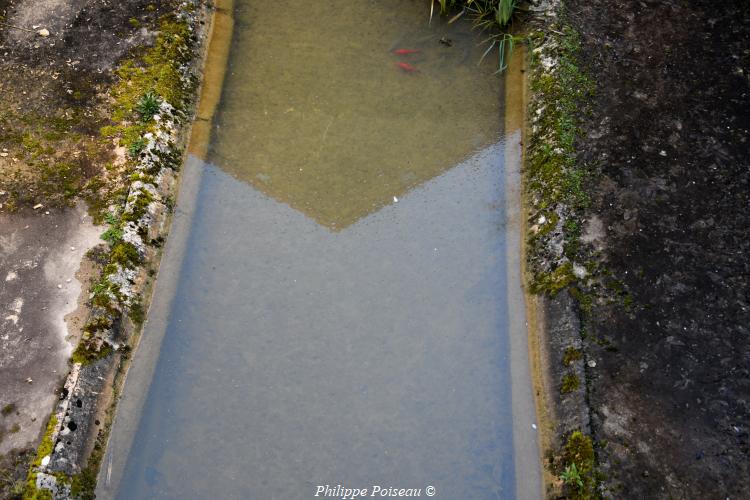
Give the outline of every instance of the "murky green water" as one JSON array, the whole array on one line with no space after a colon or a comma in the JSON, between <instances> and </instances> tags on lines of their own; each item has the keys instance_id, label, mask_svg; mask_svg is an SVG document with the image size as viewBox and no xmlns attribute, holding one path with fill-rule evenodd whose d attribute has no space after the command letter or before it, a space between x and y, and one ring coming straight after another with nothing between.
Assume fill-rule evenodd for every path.
<instances>
[{"instance_id":1,"label":"murky green water","mask_svg":"<svg viewBox=\"0 0 750 500\"><path fill-rule=\"evenodd\" d=\"M236 36L224 90L224 102L234 104L220 108L211 160L233 175L327 226L341 229L372 212L497 140L500 130L500 79L492 76L495 69L490 57L478 68L483 49L469 22L447 23L435 17L430 27L427 1L382 0L378 1L322 1L240 2L236 10ZM418 51L411 54L397 55L399 49ZM440 41L441 37L450 41L451 47ZM411 65L405 71L398 63Z\"/></svg>"},{"instance_id":2,"label":"murky green water","mask_svg":"<svg viewBox=\"0 0 750 500\"><path fill-rule=\"evenodd\" d=\"M539 477L518 265L517 179L520 131L504 131L503 82L490 61L478 68L480 36L465 22L449 26L438 18L428 27L428 2L401 0L364 1L260 2L241 0L236 7L235 34L225 86L206 160L190 157L149 320L126 384L97 492L99 498L313 499L320 486L415 488L443 499L539 498ZM398 56L397 48L416 51Z\"/></svg>"}]
</instances>

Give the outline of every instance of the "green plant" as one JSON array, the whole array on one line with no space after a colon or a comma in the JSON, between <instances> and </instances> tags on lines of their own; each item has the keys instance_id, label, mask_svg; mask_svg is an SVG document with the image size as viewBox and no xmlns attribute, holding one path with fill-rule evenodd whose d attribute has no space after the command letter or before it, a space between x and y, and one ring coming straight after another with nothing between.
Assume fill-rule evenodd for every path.
<instances>
[{"instance_id":1,"label":"green plant","mask_svg":"<svg viewBox=\"0 0 750 500\"><path fill-rule=\"evenodd\" d=\"M112 288L113 284L105 278L100 282L95 284L92 288L91 292L92 296L97 296L110 293L109 292Z\"/></svg>"},{"instance_id":2,"label":"green plant","mask_svg":"<svg viewBox=\"0 0 750 500\"><path fill-rule=\"evenodd\" d=\"M130 307L129 316L134 323L139 326L142 325L145 319L145 311L140 301L139 300L134 302Z\"/></svg>"},{"instance_id":3,"label":"green plant","mask_svg":"<svg viewBox=\"0 0 750 500\"><path fill-rule=\"evenodd\" d=\"M584 488L584 484L577 467L575 463L572 463L567 466L560 476L564 483L568 485L575 486L580 490Z\"/></svg>"},{"instance_id":4,"label":"green plant","mask_svg":"<svg viewBox=\"0 0 750 500\"><path fill-rule=\"evenodd\" d=\"M25 480L22 478L16 477L14 473L8 470L0 472L0 483L4 484L7 492L13 497L19 497L23 494L25 486Z\"/></svg>"},{"instance_id":5,"label":"green plant","mask_svg":"<svg viewBox=\"0 0 750 500\"><path fill-rule=\"evenodd\" d=\"M101 239L105 241L111 245L115 244L121 240L123 236L123 230L118 226L111 226L101 235Z\"/></svg>"},{"instance_id":6,"label":"green plant","mask_svg":"<svg viewBox=\"0 0 750 500\"><path fill-rule=\"evenodd\" d=\"M497 48L498 60L498 72L504 71L507 67L507 62L513 51L515 44L525 38L511 36L507 31L518 7L518 0L458 0L430 0L430 23L433 18L435 2L437 1L441 15L445 15L458 3L463 5L462 10L450 19L449 23L454 21L467 12L472 16L474 26L482 31L491 31L490 36L482 43L490 43L480 60L479 64L493 49Z\"/></svg>"},{"instance_id":7,"label":"green plant","mask_svg":"<svg viewBox=\"0 0 750 500\"><path fill-rule=\"evenodd\" d=\"M582 500L596 498L595 454L592 439L580 431L574 431L568 437L562 451L562 462L565 466L560 476L571 489L567 498Z\"/></svg>"},{"instance_id":8,"label":"green plant","mask_svg":"<svg viewBox=\"0 0 750 500\"><path fill-rule=\"evenodd\" d=\"M139 100L135 108L135 109L140 115L141 121L145 123L150 121L153 117L159 111L161 103L160 97L152 91L147 91Z\"/></svg>"},{"instance_id":9,"label":"green plant","mask_svg":"<svg viewBox=\"0 0 750 500\"><path fill-rule=\"evenodd\" d=\"M103 217L105 222L110 225L117 225L119 222L118 218L113 214L109 212L107 212Z\"/></svg>"},{"instance_id":10,"label":"green plant","mask_svg":"<svg viewBox=\"0 0 750 500\"><path fill-rule=\"evenodd\" d=\"M508 25L511 21L514 13L517 7L517 0L500 0L495 8L495 20L498 25L504 27Z\"/></svg>"},{"instance_id":11,"label":"green plant","mask_svg":"<svg viewBox=\"0 0 750 500\"><path fill-rule=\"evenodd\" d=\"M138 157L141 152L145 149L146 145L146 141L142 137L138 137L132 141L128 147L128 152L131 157L134 158Z\"/></svg>"},{"instance_id":12,"label":"green plant","mask_svg":"<svg viewBox=\"0 0 750 500\"><path fill-rule=\"evenodd\" d=\"M524 39L520 37L515 37L507 33L504 33L499 35L495 35L484 41L490 44L479 60L478 65L482 62L487 55L497 46L498 60L498 73L504 71L508 66L508 62L513 52L516 43Z\"/></svg>"},{"instance_id":13,"label":"green plant","mask_svg":"<svg viewBox=\"0 0 750 500\"><path fill-rule=\"evenodd\" d=\"M3 407L1 412L3 416L7 416L14 412L16 408L15 404L13 403L9 403Z\"/></svg>"},{"instance_id":14,"label":"green plant","mask_svg":"<svg viewBox=\"0 0 750 500\"><path fill-rule=\"evenodd\" d=\"M445 14L447 14L448 10L455 5L455 0L437 0L440 6L440 13L444 15Z\"/></svg>"}]
</instances>

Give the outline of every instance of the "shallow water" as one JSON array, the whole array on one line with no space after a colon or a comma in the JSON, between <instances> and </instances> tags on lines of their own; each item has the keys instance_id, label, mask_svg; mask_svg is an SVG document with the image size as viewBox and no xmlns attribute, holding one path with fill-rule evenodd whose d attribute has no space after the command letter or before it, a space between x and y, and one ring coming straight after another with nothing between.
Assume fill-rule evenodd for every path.
<instances>
[{"instance_id":1,"label":"shallow water","mask_svg":"<svg viewBox=\"0 0 750 500\"><path fill-rule=\"evenodd\" d=\"M211 150L211 160L233 175L327 226L340 229L384 206L403 193L446 170L473 153L497 141L501 124L501 80L490 75L496 70L490 57L481 67L476 66L483 51L469 23L455 23L450 26L437 18L428 26L429 13L423 2L384 0L376 2L353 1L297 2L240 2L236 10L236 34L216 125L218 129ZM395 55L399 49L414 50L413 54ZM453 42L450 47L438 41L445 36ZM397 64L409 64L415 71L406 71Z\"/></svg>"},{"instance_id":2,"label":"shallow water","mask_svg":"<svg viewBox=\"0 0 750 500\"><path fill-rule=\"evenodd\" d=\"M239 2L235 10L236 30L225 87L206 163L192 156L184 176L198 180L194 201L182 195L166 255L185 254L161 270L158 292L132 372L149 358L156 364L152 383L140 407L138 374L129 375L110 447L114 457L132 436L124 468L100 484L100 497L137 498L311 498L319 486L422 488L434 487L439 499L533 498L540 490L519 485L518 462L529 463L528 448L519 455L518 407L529 408L530 388L516 392L516 381L529 379L514 366L514 359L527 356L510 334L524 313L518 306L517 214L507 211L509 169L516 171L518 158L507 154L518 133L503 135L503 87L490 62L477 68L482 49L469 25L435 19L430 27L424 1L334 2ZM400 47L420 52L399 57L392 51ZM407 72L395 65L406 60L418 71ZM163 334L162 350L147 347ZM192 219L180 222L180 209L192 212ZM526 412L522 424L528 429L534 415ZM451 48L437 41L443 36L452 40Z\"/></svg>"}]
</instances>

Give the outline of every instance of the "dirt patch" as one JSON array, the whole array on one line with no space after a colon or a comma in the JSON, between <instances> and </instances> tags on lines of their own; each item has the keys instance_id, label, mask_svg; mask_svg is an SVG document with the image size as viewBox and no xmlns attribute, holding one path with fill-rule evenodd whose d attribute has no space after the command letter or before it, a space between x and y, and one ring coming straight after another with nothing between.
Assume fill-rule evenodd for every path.
<instances>
[{"instance_id":1,"label":"dirt patch","mask_svg":"<svg viewBox=\"0 0 750 500\"><path fill-rule=\"evenodd\" d=\"M173 7L170 1L150 3L144 0L116 2L41 0L11 1L0 4L0 113L0 211L11 211L39 203L58 206L72 205L83 196L95 210L102 199L110 197L117 172L112 141L100 134L100 129L111 123L109 87L116 77L115 70L121 59L154 42L158 18ZM47 36L40 36L39 30L50 32Z\"/></svg>"},{"instance_id":2,"label":"dirt patch","mask_svg":"<svg viewBox=\"0 0 750 500\"><path fill-rule=\"evenodd\" d=\"M748 212L750 101L750 6L747 2L709 1L616 2L611 0L568 0L566 18L581 35L583 61L597 88L576 147L579 162L597 168L601 174L591 205L584 218L589 220L585 235L595 247L618 300L595 302L585 325L592 429L600 447L598 453L606 491L615 498L750 498L750 312L748 308L750 217Z\"/></svg>"},{"instance_id":3,"label":"dirt patch","mask_svg":"<svg viewBox=\"0 0 750 500\"><path fill-rule=\"evenodd\" d=\"M100 2L88 0L56 0L14 1L8 1L6 23L22 29L7 29L3 38L9 50L8 58L26 66L53 65L70 68L69 75L80 74L78 80L85 79L96 82L107 81L109 73L130 50L148 43L153 37L153 32L148 29L159 15L170 11L170 2L152 2L148 0L128 0L120 2ZM47 29L49 36L39 36L38 29Z\"/></svg>"}]
</instances>

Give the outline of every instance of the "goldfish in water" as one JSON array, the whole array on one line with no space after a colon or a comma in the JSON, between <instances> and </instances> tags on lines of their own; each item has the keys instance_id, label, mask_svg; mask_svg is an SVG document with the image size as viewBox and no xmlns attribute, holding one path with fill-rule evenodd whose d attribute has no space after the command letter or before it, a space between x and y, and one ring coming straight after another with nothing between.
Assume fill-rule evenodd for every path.
<instances>
[{"instance_id":1,"label":"goldfish in water","mask_svg":"<svg viewBox=\"0 0 750 500\"><path fill-rule=\"evenodd\" d=\"M399 68L405 72L418 72L418 71L415 67L408 63L404 62L398 62L400 63L396 63L396 64Z\"/></svg>"},{"instance_id":2,"label":"goldfish in water","mask_svg":"<svg viewBox=\"0 0 750 500\"><path fill-rule=\"evenodd\" d=\"M420 52L420 50L414 49L397 49L392 52L397 55L402 55L415 54Z\"/></svg>"}]
</instances>

